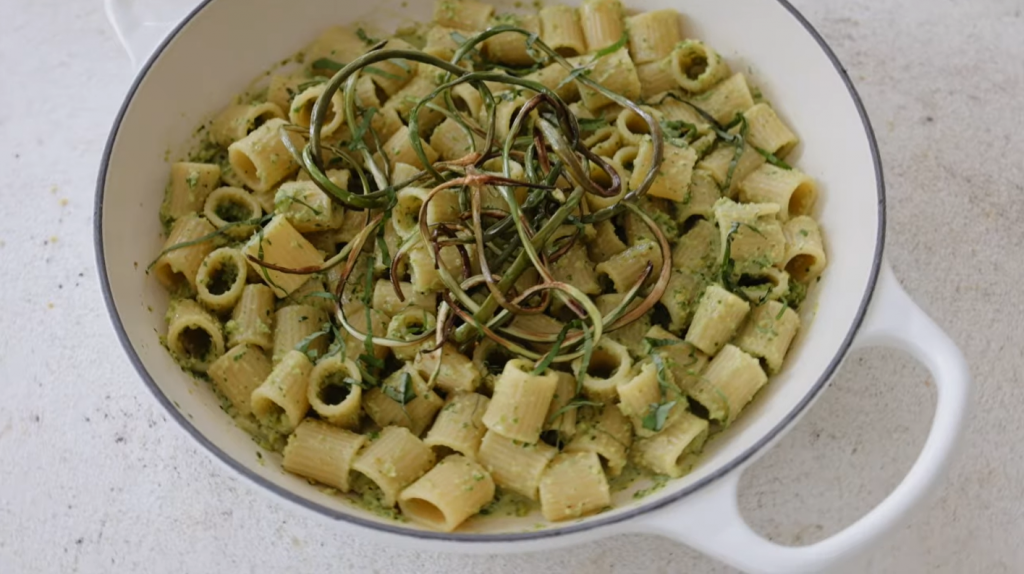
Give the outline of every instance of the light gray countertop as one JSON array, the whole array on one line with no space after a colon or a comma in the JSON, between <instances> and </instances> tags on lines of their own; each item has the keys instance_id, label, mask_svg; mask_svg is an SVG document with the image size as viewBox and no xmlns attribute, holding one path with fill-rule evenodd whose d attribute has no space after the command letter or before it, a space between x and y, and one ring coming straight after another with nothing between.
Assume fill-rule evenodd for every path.
<instances>
[{"instance_id":1,"label":"light gray countertop","mask_svg":"<svg viewBox=\"0 0 1024 574\"><path fill-rule=\"evenodd\" d=\"M654 537L620 537L556 552L499 557L442 555L382 547L342 535L284 502L263 495L217 463L167 417L134 372L117 341L100 294L92 245L92 206L98 163L109 128L133 75L104 18L100 1L4 0L0 48L0 267L6 292L0 319L0 572L487 572L520 574L526 572L726 572L730 570L688 548ZM976 404L963 449L941 491L911 522L850 568L850 572L1024 572L1024 195L1024 22L1020 0L961 2L951 0L799 0L794 2L830 43L857 84L877 132L888 186L887 257L908 291L962 347L972 365ZM934 392L925 368L891 350L855 352L809 414L743 477L740 502L744 514L761 533L783 543L807 543L828 536L867 511L896 485L923 444L933 412Z\"/></svg>"}]
</instances>

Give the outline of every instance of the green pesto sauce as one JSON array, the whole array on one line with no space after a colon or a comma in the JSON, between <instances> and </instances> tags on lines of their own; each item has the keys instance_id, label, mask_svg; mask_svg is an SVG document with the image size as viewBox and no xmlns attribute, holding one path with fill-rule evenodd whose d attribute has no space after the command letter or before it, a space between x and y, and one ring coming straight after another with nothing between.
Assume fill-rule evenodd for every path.
<instances>
[{"instance_id":1,"label":"green pesto sauce","mask_svg":"<svg viewBox=\"0 0 1024 574\"><path fill-rule=\"evenodd\" d=\"M230 223L244 221L253 217L252 211L247 207L233 201L227 201L216 206L214 213L220 218L226 222Z\"/></svg>"},{"instance_id":2,"label":"green pesto sauce","mask_svg":"<svg viewBox=\"0 0 1024 574\"><path fill-rule=\"evenodd\" d=\"M407 522L406 518L401 514L397 508L385 505L383 501L384 495L377 485L362 474L354 474L351 484L353 493L344 497L348 501L355 506L381 517L400 522Z\"/></svg>"},{"instance_id":3,"label":"green pesto sauce","mask_svg":"<svg viewBox=\"0 0 1024 574\"><path fill-rule=\"evenodd\" d=\"M480 510L479 515L485 517L490 516L521 517L529 515L536 507L536 503L525 497L517 493L497 487L495 497L490 503Z\"/></svg>"},{"instance_id":4,"label":"green pesto sauce","mask_svg":"<svg viewBox=\"0 0 1024 574\"><path fill-rule=\"evenodd\" d=\"M220 295L228 291L234 285L238 278L239 274L239 269L233 264L223 266L218 269L210 276L207 288L210 293L214 295Z\"/></svg>"},{"instance_id":5,"label":"green pesto sauce","mask_svg":"<svg viewBox=\"0 0 1024 574\"><path fill-rule=\"evenodd\" d=\"M663 475L651 475L650 478L652 484L649 487L637 490L632 494L633 498L637 500L642 499L661 490L667 483L670 479L670 477Z\"/></svg>"}]
</instances>

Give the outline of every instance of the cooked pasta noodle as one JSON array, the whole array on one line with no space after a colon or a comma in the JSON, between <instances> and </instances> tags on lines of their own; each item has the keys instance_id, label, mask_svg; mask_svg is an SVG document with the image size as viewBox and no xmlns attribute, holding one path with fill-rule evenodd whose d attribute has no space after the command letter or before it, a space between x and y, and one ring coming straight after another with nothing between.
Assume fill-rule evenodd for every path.
<instances>
[{"instance_id":1,"label":"cooked pasta noodle","mask_svg":"<svg viewBox=\"0 0 1024 574\"><path fill-rule=\"evenodd\" d=\"M208 380L223 406L288 471L354 502L441 532L475 529L507 495L519 497L517 512L539 511L545 521L577 520L608 509L632 475L681 477L699 465L705 442L743 416L771 376L785 371L810 314L800 304L826 271L826 239L815 212L825 185L797 166L799 138L782 101L769 103L740 65L715 50L713 40L683 36L695 30L673 9L633 12L624 0L587 0L501 14L483 0L435 0L432 22L411 25L392 35L356 27L329 27L296 56L218 109L191 155L171 163L160 218L166 238L148 271L171 294L163 343L182 368Z\"/></svg>"}]
</instances>

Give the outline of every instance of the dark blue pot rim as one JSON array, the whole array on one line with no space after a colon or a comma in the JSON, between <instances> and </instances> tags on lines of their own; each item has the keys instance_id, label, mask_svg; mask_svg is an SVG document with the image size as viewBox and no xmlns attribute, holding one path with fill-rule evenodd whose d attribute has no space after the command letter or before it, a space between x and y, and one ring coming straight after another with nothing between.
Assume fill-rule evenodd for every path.
<instances>
[{"instance_id":1,"label":"dark blue pot rim","mask_svg":"<svg viewBox=\"0 0 1024 574\"><path fill-rule=\"evenodd\" d=\"M219 448L198 431L161 391L142 363L129 338L116 308L107 274L104 254L102 208L105 184L112 150L126 112L138 88L154 63L182 29L213 0L203 0L159 45L135 79L115 119L104 151L98 176L94 215L94 240L98 271L106 306L120 342L138 373L158 401L191 436L225 464L256 484L295 504L330 518L370 529L427 540L467 543L489 543L527 541L570 535L622 522L674 503L728 474L748 460L773 440L797 419L821 391L838 368L849 349L862 322L874 292L882 260L885 234L885 188L880 156L874 132L862 101L845 69L827 43L808 21L786 0L777 0L809 33L827 56L846 86L859 114L869 145L876 174L878 226L874 256L868 284L853 322L837 353L806 396L774 427L752 446L708 476L677 492L626 512L553 529L530 532L492 534L467 534L424 531L361 518L311 502L257 475Z\"/></svg>"}]
</instances>

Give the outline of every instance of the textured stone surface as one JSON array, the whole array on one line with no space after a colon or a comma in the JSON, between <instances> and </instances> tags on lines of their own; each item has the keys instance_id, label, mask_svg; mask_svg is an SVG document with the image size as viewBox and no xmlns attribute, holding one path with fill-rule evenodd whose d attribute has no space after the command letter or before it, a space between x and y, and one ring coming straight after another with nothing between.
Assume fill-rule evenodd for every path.
<instances>
[{"instance_id":1,"label":"textured stone surface","mask_svg":"<svg viewBox=\"0 0 1024 574\"><path fill-rule=\"evenodd\" d=\"M497 557L463 557L385 548L337 534L330 525L260 493L216 463L166 417L141 384L118 346L99 294L91 237L92 202L97 165L108 128L133 75L96 1L69 1L6 2L0 44L0 201L0 267L5 290L0 333L0 572L498 572L731 572L727 568L678 544L652 537L624 536L556 552ZM835 49L859 87L878 134L888 182L888 257L910 294L963 346L976 381L976 406L964 449L938 496L913 521L848 569L852 572L1018 572L1024 569L1024 419L1023 296L1024 262L1024 118L1019 109L1024 86L1024 20L1020 1L800 0L795 2ZM935 401L927 371L903 355L886 350L856 352L809 414L743 477L740 503L745 515L761 533L786 544L818 541L861 516L895 486L924 442Z\"/></svg>"}]
</instances>

